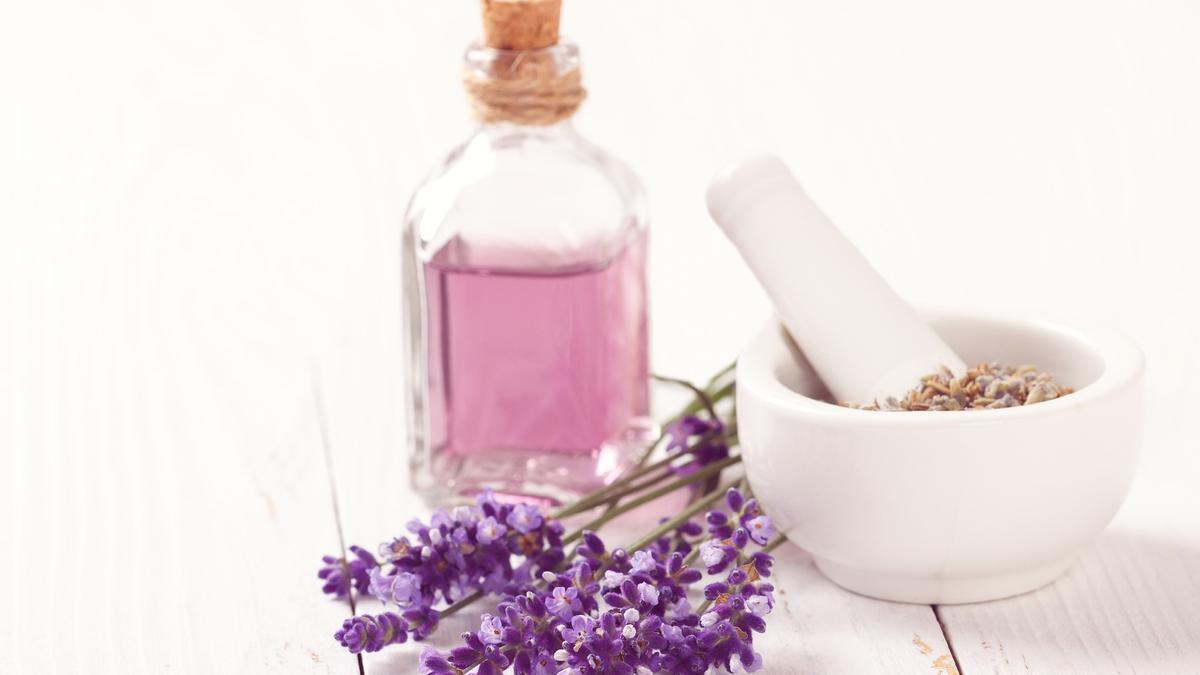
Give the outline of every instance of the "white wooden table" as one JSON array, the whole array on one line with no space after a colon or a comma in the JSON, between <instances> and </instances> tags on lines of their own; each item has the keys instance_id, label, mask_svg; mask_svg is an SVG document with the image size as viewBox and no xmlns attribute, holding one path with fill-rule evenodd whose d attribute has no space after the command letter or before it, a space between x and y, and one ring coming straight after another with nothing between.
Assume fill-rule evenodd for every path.
<instances>
[{"instance_id":1,"label":"white wooden table","mask_svg":"<svg viewBox=\"0 0 1200 675\"><path fill-rule=\"evenodd\" d=\"M315 573L321 556L345 542L373 545L423 508L409 492L402 453L398 224L407 194L428 166L467 129L456 75L461 47L477 29L473 3L248 0L82 2L0 3L0 674L108 674L357 673L361 665L331 640L347 609L321 596ZM1200 336L1197 159L1200 155L1199 12L1195 3L1050 2L998 10L989 3L864 0L748 3L735 14L720 0L569 2L565 29L582 44L590 96L579 123L642 172L654 206L652 261L654 363L663 373L700 378L728 361L768 312L767 302L704 213L702 186L723 158L749 147L770 147L785 156L815 197L903 295L917 301L1111 319L1133 334L1149 356L1149 412L1141 472L1125 509L1065 578L1031 595L976 606L928 607L875 602L834 588L797 549L780 551L780 604L760 645L771 673L1200 673L1200 449L1194 429ZM363 659L367 673L412 673L414 649L404 648ZM313 372L323 384L327 443L319 428Z\"/></svg>"}]
</instances>

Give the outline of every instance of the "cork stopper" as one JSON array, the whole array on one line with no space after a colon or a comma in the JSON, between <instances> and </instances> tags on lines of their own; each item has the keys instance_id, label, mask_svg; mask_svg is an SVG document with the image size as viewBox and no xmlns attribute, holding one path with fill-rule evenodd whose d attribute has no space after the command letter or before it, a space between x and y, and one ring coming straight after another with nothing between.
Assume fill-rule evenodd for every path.
<instances>
[{"instance_id":1,"label":"cork stopper","mask_svg":"<svg viewBox=\"0 0 1200 675\"><path fill-rule=\"evenodd\" d=\"M488 48L513 50L529 50L546 48L558 43L561 0L482 0L484 32L484 43Z\"/></svg>"}]
</instances>

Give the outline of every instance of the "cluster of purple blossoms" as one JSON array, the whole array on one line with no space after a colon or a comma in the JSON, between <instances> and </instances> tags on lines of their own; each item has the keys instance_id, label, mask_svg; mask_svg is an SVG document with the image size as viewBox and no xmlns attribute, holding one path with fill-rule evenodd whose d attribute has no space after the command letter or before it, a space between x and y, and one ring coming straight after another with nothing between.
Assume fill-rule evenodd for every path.
<instances>
[{"instance_id":1,"label":"cluster of purple blossoms","mask_svg":"<svg viewBox=\"0 0 1200 675\"><path fill-rule=\"evenodd\" d=\"M353 616L343 622L342 628L334 634L335 640L352 653L367 652L375 652L391 644L400 644L406 642L410 635L414 640L423 640L436 630L440 617L437 611L429 607L417 606L404 611L399 615L393 612L386 612L376 615L361 615Z\"/></svg>"},{"instance_id":2,"label":"cluster of purple blossoms","mask_svg":"<svg viewBox=\"0 0 1200 675\"><path fill-rule=\"evenodd\" d=\"M718 574L743 557L742 551L750 540L761 546L766 545L775 535L775 529L771 520L762 510L756 499L746 500L740 491L730 489L725 498L733 517L719 509L706 513L709 533L712 538L704 542L699 549L699 555L709 574ZM751 561L757 556L767 555L760 552L751 554Z\"/></svg>"},{"instance_id":3,"label":"cluster of purple blossoms","mask_svg":"<svg viewBox=\"0 0 1200 675\"><path fill-rule=\"evenodd\" d=\"M419 660L423 675L493 675L510 669L517 675L546 675L563 672L572 675L630 674L639 672L704 673L715 667L730 672L752 672L761 668L762 659L753 648L753 634L765 631L764 617L774 608L773 585L762 581L770 575L773 560L765 550L750 550L752 545L763 546L773 535L773 526L752 498L748 500L735 488L725 494L728 511L714 510L706 515L710 537L699 549L686 553L661 542L630 554L621 549L609 551L596 533L585 532L576 557L564 571L542 570L539 582L518 593L509 594L493 614L483 614L479 630L462 634L462 644L444 655L427 646ZM709 575L722 575L703 587L704 604L694 608L688 595L705 577L705 573L687 563L700 556ZM689 528L683 539L702 533L702 528Z\"/></svg>"},{"instance_id":4,"label":"cluster of purple blossoms","mask_svg":"<svg viewBox=\"0 0 1200 675\"><path fill-rule=\"evenodd\" d=\"M403 643L408 638L409 625L403 618L394 613L389 612L373 616L366 615L354 616L345 620L342 627L334 636L339 643L353 653L378 651L387 645Z\"/></svg>"},{"instance_id":5,"label":"cluster of purple blossoms","mask_svg":"<svg viewBox=\"0 0 1200 675\"><path fill-rule=\"evenodd\" d=\"M666 425L664 432L666 439L666 449L668 453L680 453L690 449L692 460L672 466L671 471L680 476L687 476L708 465L730 456L730 449L726 441L725 427L722 421L716 418L708 419L690 414ZM698 494L708 492L716 488L719 477L714 475L706 480L691 486L692 494Z\"/></svg>"},{"instance_id":6,"label":"cluster of purple blossoms","mask_svg":"<svg viewBox=\"0 0 1200 675\"><path fill-rule=\"evenodd\" d=\"M431 634L438 624L439 614L435 607L441 603L452 603L476 591L492 594L515 595L527 590L543 571L555 569L564 561L562 524L543 516L536 505L497 503L490 491L478 495L475 506L436 510L428 524L415 520L408 522L408 534L380 545L378 559L359 547L349 548L356 557L350 562L327 555L318 576L325 581L323 591L339 598L347 596L352 586L359 593L368 593L387 605L394 605L402 612L350 618L335 637L352 652L377 650L388 644L402 642L410 636L419 640Z\"/></svg>"},{"instance_id":7,"label":"cluster of purple blossoms","mask_svg":"<svg viewBox=\"0 0 1200 675\"><path fill-rule=\"evenodd\" d=\"M326 555L322 559L324 565L318 570L318 577L324 581L322 591L337 598L348 597L352 587L358 593L367 593L370 582L370 571L378 567L376 559L367 551L357 546L352 546L348 548L354 557L349 560Z\"/></svg>"}]
</instances>

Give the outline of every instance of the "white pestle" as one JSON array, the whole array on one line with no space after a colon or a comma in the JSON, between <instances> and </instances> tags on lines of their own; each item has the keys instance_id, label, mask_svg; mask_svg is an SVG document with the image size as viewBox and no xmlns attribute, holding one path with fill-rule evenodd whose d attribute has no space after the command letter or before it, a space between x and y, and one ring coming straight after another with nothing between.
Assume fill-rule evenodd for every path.
<instances>
[{"instance_id":1,"label":"white pestle","mask_svg":"<svg viewBox=\"0 0 1200 675\"><path fill-rule=\"evenodd\" d=\"M771 155L758 155L726 168L714 178L707 191L707 204L712 217L732 241L770 297L784 325L837 401L866 403L905 393L941 364L959 376L967 370L965 364L871 266L865 258L810 199L782 161Z\"/></svg>"}]
</instances>

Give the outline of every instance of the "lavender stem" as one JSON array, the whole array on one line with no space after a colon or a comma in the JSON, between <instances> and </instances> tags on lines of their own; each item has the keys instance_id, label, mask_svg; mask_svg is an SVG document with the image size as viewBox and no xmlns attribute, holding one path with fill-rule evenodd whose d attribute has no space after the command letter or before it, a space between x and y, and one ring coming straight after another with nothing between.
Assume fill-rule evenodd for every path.
<instances>
[{"instance_id":1,"label":"lavender stem","mask_svg":"<svg viewBox=\"0 0 1200 675\"><path fill-rule=\"evenodd\" d=\"M567 535L563 539L564 544L569 543L581 537L585 530L595 529L626 513L631 510L670 493L682 487L693 483L718 473L725 468L741 461L740 455L726 458L708 465L692 474L667 484L630 502L611 509L589 523Z\"/></svg>"}]
</instances>

